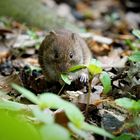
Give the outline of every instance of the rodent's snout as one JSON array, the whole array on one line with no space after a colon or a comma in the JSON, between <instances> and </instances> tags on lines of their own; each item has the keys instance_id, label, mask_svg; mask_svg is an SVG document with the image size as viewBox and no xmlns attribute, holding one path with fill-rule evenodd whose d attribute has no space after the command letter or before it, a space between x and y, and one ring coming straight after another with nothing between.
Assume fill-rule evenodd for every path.
<instances>
[{"instance_id":1,"label":"rodent's snout","mask_svg":"<svg viewBox=\"0 0 140 140\"><path fill-rule=\"evenodd\" d=\"M64 65L60 67L60 71L62 72L66 72L68 68Z\"/></svg>"},{"instance_id":2,"label":"rodent's snout","mask_svg":"<svg viewBox=\"0 0 140 140\"><path fill-rule=\"evenodd\" d=\"M62 65L58 65L58 69L62 74L62 72L66 72L70 67L68 64L64 64Z\"/></svg>"}]
</instances>

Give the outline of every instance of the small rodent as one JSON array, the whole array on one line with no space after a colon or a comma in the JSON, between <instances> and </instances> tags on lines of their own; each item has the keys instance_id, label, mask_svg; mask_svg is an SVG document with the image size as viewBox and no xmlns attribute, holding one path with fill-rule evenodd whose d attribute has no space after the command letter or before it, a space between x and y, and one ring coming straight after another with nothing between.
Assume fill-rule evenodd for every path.
<instances>
[{"instance_id":1,"label":"small rodent","mask_svg":"<svg viewBox=\"0 0 140 140\"><path fill-rule=\"evenodd\" d=\"M42 69L47 81L52 82L61 81L60 75L64 72L65 72L71 67L75 65L82 64L88 65L90 62L92 56L90 51L84 40L77 34L65 29L61 29L61 30L52 31L46 36L41 45L39 51L39 63ZM86 81L88 77L87 70L81 70L73 74L72 72L69 76L69 77L72 81L75 80L80 77L81 82L82 81Z\"/></svg>"}]
</instances>

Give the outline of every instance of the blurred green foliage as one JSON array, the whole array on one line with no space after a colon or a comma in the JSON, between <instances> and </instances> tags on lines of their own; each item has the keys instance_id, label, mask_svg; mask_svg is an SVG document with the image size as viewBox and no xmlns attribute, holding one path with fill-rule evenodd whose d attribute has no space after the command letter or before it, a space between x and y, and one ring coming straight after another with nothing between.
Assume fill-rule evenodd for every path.
<instances>
[{"instance_id":1,"label":"blurred green foliage","mask_svg":"<svg viewBox=\"0 0 140 140\"><path fill-rule=\"evenodd\" d=\"M41 140L41 137L38 131L37 132L37 128L32 124L26 121L24 117L20 115L20 113L18 112L7 110L0 109L0 139L3 140Z\"/></svg>"}]
</instances>

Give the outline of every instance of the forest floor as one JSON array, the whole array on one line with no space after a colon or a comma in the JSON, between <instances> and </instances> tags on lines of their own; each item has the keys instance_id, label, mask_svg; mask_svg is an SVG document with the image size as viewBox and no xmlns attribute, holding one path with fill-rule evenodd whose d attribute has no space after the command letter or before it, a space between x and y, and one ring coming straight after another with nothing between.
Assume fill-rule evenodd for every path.
<instances>
[{"instance_id":1,"label":"forest floor","mask_svg":"<svg viewBox=\"0 0 140 140\"><path fill-rule=\"evenodd\" d=\"M108 74L110 78L104 82L99 81L101 74L98 74L93 77L91 84L92 92L90 95L90 101L88 107L88 112L85 113L88 95L87 92L89 85L81 83L77 80L70 85L64 87L59 95L64 99L77 105L80 110L85 114L87 122L101 127L116 136L124 135L118 140L128 139L127 135L131 139L140 139L140 123L139 119L140 105L140 29L140 14L139 7L128 7L127 2L122 3L119 1L108 0L94 1L87 0L82 2L81 1L76 3L75 1L64 3L58 0L56 0L58 3L46 1L46 5L50 7L57 7L58 15L65 18L80 28L81 32L80 35L84 38L92 52L94 58L100 61L102 65L102 70ZM29 26L11 19L10 17L0 17L0 89L2 93L0 91L0 98L24 104L31 104L31 102L21 95L17 93L17 91L11 87L11 82L21 86L22 86L31 91L36 95L39 95L44 92L51 92L57 95L61 89L61 85L58 83L54 84L46 82L38 63L38 50L40 45L46 34L46 31L38 28ZM59 123L64 125L63 111L58 112L57 114L60 118ZM101 136L95 135L90 139L105 139ZM105 88L109 91L105 93ZM137 5L140 5L139 1ZM126 133L126 135L122 134Z\"/></svg>"}]
</instances>

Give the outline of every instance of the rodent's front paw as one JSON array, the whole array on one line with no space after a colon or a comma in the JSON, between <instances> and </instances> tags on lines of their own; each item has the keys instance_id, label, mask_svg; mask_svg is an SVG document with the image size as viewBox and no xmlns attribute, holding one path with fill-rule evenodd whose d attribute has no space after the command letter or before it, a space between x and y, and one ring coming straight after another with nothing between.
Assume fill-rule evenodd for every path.
<instances>
[{"instance_id":1,"label":"rodent's front paw","mask_svg":"<svg viewBox=\"0 0 140 140\"><path fill-rule=\"evenodd\" d=\"M68 76L69 80L74 81L76 78L74 74L71 74Z\"/></svg>"},{"instance_id":2,"label":"rodent's front paw","mask_svg":"<svg viewBox=\"0 0 140 140\"><path fill-rule=\"evenodd\" d=\"M80 76L80 82L84 83L88 83L87 82L89 79L88 74L86 73L81 73Z\"/></svg>"},{"instance_id":3,"label":"rodent's front paw","mask_svg":"<svg viewBox=\"0 0 140 140\"><path fill-rule=\"evenodd\" d=\"M75 73L70 73L68 77L70 80L74 81L79 78L80 82L83 83L87 83L89 79L88 73L87 70L83 70L81 71L79 73L79 71Z\"/></svg>"}]
</instances>

